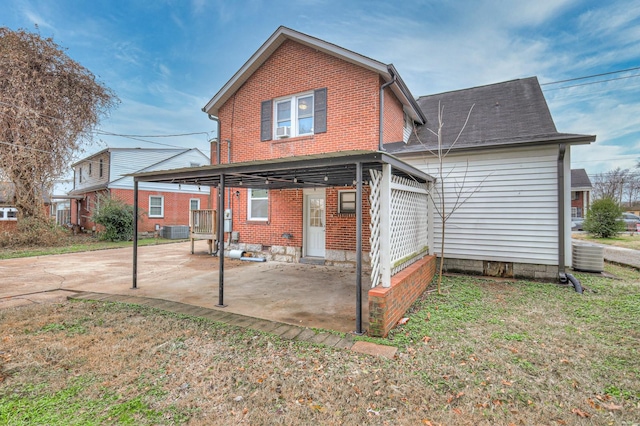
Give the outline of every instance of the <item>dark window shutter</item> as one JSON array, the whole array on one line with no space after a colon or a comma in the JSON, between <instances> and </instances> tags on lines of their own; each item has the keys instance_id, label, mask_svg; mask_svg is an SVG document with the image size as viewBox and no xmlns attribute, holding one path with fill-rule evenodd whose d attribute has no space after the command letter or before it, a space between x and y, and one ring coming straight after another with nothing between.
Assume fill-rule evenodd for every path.
<instances>
[{"instance_id":1,"label":"dark window shutter","mask_svg":"<svg viewBox=\"0 0 640 426\"><path fill-rule=\"evenodd\" d=\"M327 89L325 88L314 90L314 133L323 133L327 131Z\"/></svg>"},{"instance_id":2,"label":"dark window shutter","mask_svg":"<svg viewBox=\"0 0 640 426\"><path fill-rule=\"evenodd\" d=\"M272 100L268 100L261 103L261 141L267 141L272 139Z\"/></svg>"}]
</instances>

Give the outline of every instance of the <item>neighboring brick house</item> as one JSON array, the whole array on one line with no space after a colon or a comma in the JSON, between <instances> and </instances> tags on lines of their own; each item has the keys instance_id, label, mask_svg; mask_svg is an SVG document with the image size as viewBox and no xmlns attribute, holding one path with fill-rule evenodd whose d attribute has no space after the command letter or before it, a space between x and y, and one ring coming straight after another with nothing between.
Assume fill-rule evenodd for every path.
<instances>
[{"instance_id":1,"label":"neighboring brick house","mask_svg":"<svg viewBox=\"0 0 640 426\"><path fill-rule=\"evenodd\" d=\"M74 186L69 195L76 198L71 200L71 223L85 230L92 230L95 225L91 218L100 194L120 199L129 204L133 204L134 197L132 173L145 171L186 167L196 167L209 164L209 158L197 149L158 149L136 148L107 148L73 164L74 178ZM192 185L164 184L146 184L141 187L139 193L139 203L144 213L139 224L139 232L150 232L166 225L189 225L189 210L209 207L209 188Z\"/></svg>"},{"instance_id":2,"label":"neighboring brick house","mask_svg":"<svg viewBox=\"0 0 640 426\"><path fill-rule=\"evenodd\" d=\"M232 188L227 195L212 191L212 199L223 199L230 216L223 241L231 240L231 246L277 260L300 262L316 260L324 264L359 263L358 238L362 238L362 257L371 261L371 279L375 286L379 275L391 275L391 286L383 278L381 286L369 291L370 326L374 334L384 335L428 284L435 268L430 255L441 252L432 235L442 232L432 204L422 210L421 199L408 208L384 204L415 181L419 190L439 198L433 186L433 139L426 134L437 127L437 99L445 100L445 119L458 132L472 103L478 104L463 137L444 164L449 172L467 164L470 182L481 186L454 220L446 239L450 268L506 276L553 279L570 263L570 247L569 182L570 145L594 142L595 136L558 134L536 78L532 78L415 99L394 67L281 26L254 54L202 109L219 124L219 142L210 168L135 174L139 182L163 182L179 179L206 182L213 187ZM409 240L420 233L428 227L428 246L415 247L408 258L422 259L401 271L394 267L407 259L388 254L387 242L399 237ZM368 161L362 179L340 176L339 168L365 157ZM445 181L452 198L459 183L468 177L456 170ZM363 228L358 234L355 210L361 205ZM396 170L405 171L402 181L386 180ZM380 181L373 159L384 159ZM364 180L361 200L353 189ZM382 210L377 210L376 199L383 197ZM524 207L530 211L519 220Z\"/></svg>"},{"instance_id":3,"label":"neighboring brick house","mask_svg":"<svg viewBox=\"0 0 640 426\"><path fill-rule=\"evenodd\" d=\"M17 224L17 210L14 203L14 193L15 189L14 185L8 182L0 182L0 231L13 230Z\"/></svg>"},{"instance_id":4,"label":"neighboring brick house","mask_svg":"<svg viewBox=\"0 0 640 426\"><path fill-rule=\"evenodd\" d=\"M590 205L590 195L593 187L585 169L571 169L571 218L584 218Z\"/></svg>"}]
</instances>

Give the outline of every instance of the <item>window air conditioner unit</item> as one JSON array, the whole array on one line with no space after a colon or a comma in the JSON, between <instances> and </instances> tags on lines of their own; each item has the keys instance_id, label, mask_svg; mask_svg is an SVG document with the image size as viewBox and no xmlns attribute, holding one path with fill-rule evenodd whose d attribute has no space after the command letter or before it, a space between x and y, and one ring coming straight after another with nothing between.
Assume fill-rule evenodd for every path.
<instances>
[{"instance_id":1,"label":"window air conditioner unit","mask_svg":"<svg viewBox=\"0 0 640 426\"><path fill-rule=\"evenodd\" d=\"M291 129L292 128L283 126L284 127L277 127L276 130L276 137L281 138L291 137L290 136Z\"/></svg>"}]
</instances>

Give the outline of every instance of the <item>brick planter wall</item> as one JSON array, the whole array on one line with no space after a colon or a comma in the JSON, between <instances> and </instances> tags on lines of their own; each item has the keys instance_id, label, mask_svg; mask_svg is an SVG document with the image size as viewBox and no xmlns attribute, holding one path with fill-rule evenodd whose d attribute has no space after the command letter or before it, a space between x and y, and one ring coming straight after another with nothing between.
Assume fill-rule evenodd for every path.
<instances>
[{"instance_id":1,"label":"brick planter wall","mask_svg":"<svg viewBox=\"0 0 640 426\"><path fill-rule=\"evenodd\" d=\"M436 272L436 256L426 256L395 275L391 279L391 287L386 288L379 286L370 290L368 294L369 306L369 335L376 337L386 337L389 332L403 316L406 311L425 290L431 282Z\"/></svg>"}]
</instances>

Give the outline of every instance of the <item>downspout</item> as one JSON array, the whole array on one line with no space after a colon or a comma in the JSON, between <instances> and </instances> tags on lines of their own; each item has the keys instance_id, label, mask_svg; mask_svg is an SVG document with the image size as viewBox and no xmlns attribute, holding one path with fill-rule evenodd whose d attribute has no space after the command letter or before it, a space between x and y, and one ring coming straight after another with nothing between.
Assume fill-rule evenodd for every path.
<instances>
[{"instance_id":1,"label":"downspout","mask_svg":"<svg viewBox=\"0 0 640 426\"><path fill-rule=\"evenodd\" d=\"M558 250L559 273L562 278L565 272L565 235L564 206L565 200L564 187L565 183L564 168L564 159L566 151L566 145L560 143L557 164L558 188L557 186L558 196L558 213L559 245Z\"/></svg>"},{"instance_id":2,"label":"downspout","mask_svg":"<svg viewBox=\"0 0 640 426\"><path fill-rule=\"evenodd\" d=\"M559 243L558 259L559 265L558 274L560 283L564 284L571 283L577 293L582 294L583 290L581 283L571 274L566 273L565 258L565 205L565 189L564 191L565 181L564 164L566 149L566 144L559 144L559 151L557 163L558 188L558 217L559 221L558 225L559 235Z\"/></svg>"},{"instance_id":3,"label":"downspout","mask_svg":"<svg viewBox=\"0 0 640 426\"><path fill-rule=\"evenodd\" d=\"M383 125L384 115L384 90L391 85L396 82L396 75L392 73L392 80L384 84L380 87L379 110L379 151L384 151L383 144L384 142L383 137L384 123Z\"/></svg>"}]
</instances>

